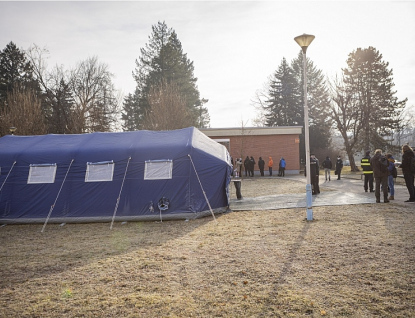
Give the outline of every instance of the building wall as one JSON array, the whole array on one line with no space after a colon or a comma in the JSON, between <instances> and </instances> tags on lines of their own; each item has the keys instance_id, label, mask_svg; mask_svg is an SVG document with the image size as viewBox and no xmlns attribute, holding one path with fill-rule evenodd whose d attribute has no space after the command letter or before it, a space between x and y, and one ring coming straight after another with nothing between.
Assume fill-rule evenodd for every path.
<instances>
[{"instance_id":1,"label":"building wall","mask_svg":"<svg viewBox=\"0 0 415 318\"><path fill-rule=\"evenodd\" d=\"M299 173L300 168L299 149L299 134L292 133L284 129L282 134L277 131L273 134L269 134L270 131L252 129L243 134L238 134L234 133L231 135L221 134L217 130L209 131L209 129L201 130L212 139L222 143L227 146L230 154L235 161L237 157L245 160L246 156L253 156L256 162L255 167L256 174L259 174L258 162L260 155L265 162L265 171L267 171L268 157L271 156L274 162L273 171L278 171L279 158L284 157L286 164L286 173L289 174ZM222 130L226 133L228 131Z\"/></svg>"}]
</instances>

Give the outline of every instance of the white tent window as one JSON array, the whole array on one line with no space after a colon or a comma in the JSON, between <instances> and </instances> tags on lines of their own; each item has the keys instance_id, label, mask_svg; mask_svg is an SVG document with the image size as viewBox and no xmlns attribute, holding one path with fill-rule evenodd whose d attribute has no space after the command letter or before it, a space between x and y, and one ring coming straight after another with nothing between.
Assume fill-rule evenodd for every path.
<instances>
[{"instance_id":1,"label":"white tent window","mask_svg":"<svg viewBox=\"0 0 415 318\"><path fill-rule=\"evenodd\" d=\"M31 164L30 166L28 179L27 184L31 184L54 183L57 167L56 163L54 164Z\"/></svg>"},{"instance_id":2,"label":"white tent window","mask_svg":"<svg viewBox=\"0 0 415 318\"><path fill-rule=\"evenodd\" d=\"M145 165L144 180L149 180L172 179L172 175L173 161L171 160L158 160L154 161L147 161L146 160Z\"/></svg>"},{"instance_id":3,"label":"white tent window","mask_svg":"<svg viewBox=\"0 0 415 318\"><path fill-rule=\"evenodd\" d=\"M104 162L97 162L93 163L89 162L88 161L87 166L85 178L85 182L98 182L113 181L114 163L113 161L106 161Z\"/></svg>"}]
</instances>

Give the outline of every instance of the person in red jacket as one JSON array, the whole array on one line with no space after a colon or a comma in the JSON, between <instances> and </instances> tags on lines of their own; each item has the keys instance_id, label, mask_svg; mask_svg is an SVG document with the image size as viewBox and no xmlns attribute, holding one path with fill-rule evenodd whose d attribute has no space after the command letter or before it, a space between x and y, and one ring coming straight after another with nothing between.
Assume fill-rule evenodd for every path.
<instances>
[{"instance_id":1,"label":"person in red jacket","mask_svg":"<svg viewBox=\"0 0 415 318\"><path fill-rule=\"evenodd\" d=\"M273 160L271 156L269 156L268 166L269 170L269 176L272 176L272 174Z\"/></svg>"}]
</instances>

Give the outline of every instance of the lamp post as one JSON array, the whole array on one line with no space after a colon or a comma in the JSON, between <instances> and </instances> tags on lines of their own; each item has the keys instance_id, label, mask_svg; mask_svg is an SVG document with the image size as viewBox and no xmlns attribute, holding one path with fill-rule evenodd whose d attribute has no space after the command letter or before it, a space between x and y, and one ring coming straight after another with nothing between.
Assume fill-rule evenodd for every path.
<instances>
[{"instance_id":1,"label":"lamp post","mask_svg":"<svg viewBox=\"0 0 415 318\"><path fill-rule=\"evenodd\" d=\"M312 201L311 175L310 166L310 157L309 134L309 122L307 100L307 72L306 51L308 47L314 39L316 37L313 35L304 34L293 38L299 44L302 49L303 53L303 59L304 81L304 118L305 126L304 124L305 134L306 168L307 181L306 188L306 201L307 211L306 209L307 216L307 220L309 221L313 220Z\"/></svg>"},{"instance_id":2,"label":"lamp post","mask_svg":"<svg viewBox=\"0 0 415 318\"><path fill-rule=\"evenodd\" d=\"M15 132L17 128L15 127L10 127L9 130L12 136L13 134L14 136L14 132Z\"/></svg>"}]
</instances>

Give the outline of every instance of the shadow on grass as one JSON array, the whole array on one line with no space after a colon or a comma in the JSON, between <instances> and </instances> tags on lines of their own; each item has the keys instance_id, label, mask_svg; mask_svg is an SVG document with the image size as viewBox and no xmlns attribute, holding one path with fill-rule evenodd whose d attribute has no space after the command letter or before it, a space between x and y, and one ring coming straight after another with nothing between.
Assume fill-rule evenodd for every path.
<instances>
[{"instance_id":1,"label":"shadow on grass","mask_svg":"<svg viewBox=\"0 0 415 318\"><path fill-rule=\"evenodd\" d=\"M281 285L285 284L287 278L290 274L293 264L296 259L302 245L304 241L306 235L310 227L310 222L308 221L303 221L305 222L303 227L299 235L293 245L290 249L290 253L288 256L286 261L276 282L275 294L278 294L278 291Z\"/></svg>"},{"instance_id":2,"label":"shadow on grass","mask_svg":"<svg viewBox=\"0 0 415 318\"><path fill-rule=\"evenodd\" d=\"M173 221L115 223L111 231L109 223L67 224L63 226L56 224L50 224L45 232L41 233L42 224L20 225L8 225L0 228L0 288L24 282L30 280L75 269L96 262L102 262L110 258L126 256L130 253L141 252L156 247L161 246L169 240L177 240L198 228L216 221L210 216L188 221L181 220ZM217 220L222 215L216 215Z\"/></svg>"}]
</instances>

